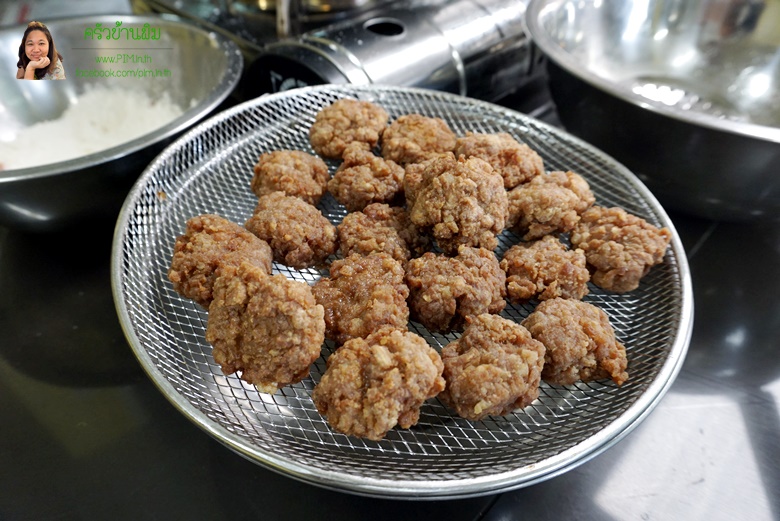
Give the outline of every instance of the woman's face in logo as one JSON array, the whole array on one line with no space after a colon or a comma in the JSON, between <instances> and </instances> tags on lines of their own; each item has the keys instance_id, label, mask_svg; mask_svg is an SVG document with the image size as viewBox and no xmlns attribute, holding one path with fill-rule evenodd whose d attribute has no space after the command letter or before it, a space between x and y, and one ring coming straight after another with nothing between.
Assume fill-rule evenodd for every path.
<instances>
[{"instance_id":1,"label":"woman's face in logo","mask_svg":"<svg viewBox=\"0 0 780 521\"><path fill-rule=\"evenodd\" d=\"M43 31L38 30L34 30L29 33L25 43L25 52L27 57L32 61L37 61L48 55L49 49L49 45L48 40Z\"/></svg>"}]
</instances>

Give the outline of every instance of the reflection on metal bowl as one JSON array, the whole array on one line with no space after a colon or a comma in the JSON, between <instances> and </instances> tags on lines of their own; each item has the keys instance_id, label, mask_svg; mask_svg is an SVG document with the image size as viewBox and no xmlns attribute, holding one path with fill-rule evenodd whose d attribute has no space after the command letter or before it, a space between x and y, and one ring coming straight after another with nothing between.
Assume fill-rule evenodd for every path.
<instances>
[{"instance_id":1,"label":"reflection on metal bowl","mask_svg":"<svg viewBox=\"0 0 780 521\"><path fill-rule=\"evenodd\" d=\"M150 99L157 100L167 93L171 101L183 109L183 113L153 131L110 148L60 162L31 167L0 170L0 225L24 230L45 231L60 228L77 220L106 215L115 217L130 187L140 173L171 139L207 115L222 103L235 87L241 74L243 59L236 45L227 38L205 31L171 16L93 16L44 21L51 33L57 49L62 55L67 78L63 81L21 81L15 79L17 51L26 26L7 27L0 30L0 67L8 74L0 74L0 140L14 140L23 129L40 122L56 119L86 91L97 87L144 92ZM159 39L94 39L85 37L85 31L101 23L103 28L116 28L121 21L121 28L140 28L147 24L159 30ZM113 115L110 107L103 107L106 128L117 128L130 123ZM115 63L96 63L105 58L114 58ZM44 152L49 144L41 143Z\"/></svg>"},{"instance_id":2,"label":"reflection on metal bowl","mask_svg":"<svg viewBox=\"0 0 780 521\"><path fill-rule=\"evenodd\" d=\"M638 3L609 0L532 0L525 16L530 37L548 58L550 89L562 122L569 131L593 143L631 168L666 206L708 218L739 221L780 221L780 30L780 3L754 0L646 0Z\"/></svg>"}]
</instances>

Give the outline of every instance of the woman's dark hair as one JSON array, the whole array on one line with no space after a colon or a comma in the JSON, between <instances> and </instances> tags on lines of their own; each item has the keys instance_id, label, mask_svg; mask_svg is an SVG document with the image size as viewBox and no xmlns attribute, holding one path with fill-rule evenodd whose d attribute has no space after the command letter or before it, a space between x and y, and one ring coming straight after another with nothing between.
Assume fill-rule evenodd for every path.
<instances>
[{"instance_id":1,"label":"woman's dark hair","mask_svg":"<svg viewBox=\"0 0 780 521\"><path fill-rule=\"evenodd\" d=\"M48 41L49 46L48 55L50 62L49 66L44 69L35 69L35 75L37 79L43 78L47 72L53 71L56 66L56 59L63 60L62 55L56 50L54 42L50 32L44 24L36 21L32 21L28 25L24 33L18 52L19 59L16 66L25 70L31 60L26 56L25 47L26 41L30 32L38 30L44 33Z\"/></svg>"}]
</instances>

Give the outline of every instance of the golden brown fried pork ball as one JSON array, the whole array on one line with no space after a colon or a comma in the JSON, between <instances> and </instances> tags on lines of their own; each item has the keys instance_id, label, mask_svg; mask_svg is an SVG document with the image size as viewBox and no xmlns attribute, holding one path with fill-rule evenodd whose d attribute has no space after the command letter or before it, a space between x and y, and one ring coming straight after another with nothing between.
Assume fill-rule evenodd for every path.
<instances>
[{"instance_id":1,"label":"golden brown fried pork ball","mask_svg":"<svg viewBox=\"0 0 780 521\"><path fill-rule=\"evenodd\" d=\"M671 231L667 228L657 228L646 221L619 208L608 208L595 206L583 213L580 223L571 234L572 245L583 250L589 265L595 270L590 279L598 286L609 291L620 292L632 291L638 287L641 279L648 273L653 266L662 262L667 247L671 240Z\"/></svg>"},{"instance_id":2,"label":"golden brown fried pork ball","mask_svg":"<svg viewBox=\"0 0 780 521\"><path fill-rule=\"evenodd\" d=\"M405 210L400 207L392 207L386 204L374 203L367 206L361 211L350 213L346 215L337 227L339 234L339 243L343 256L347 257L354 253L365 255L376 252L385 252L403 264L411 258L421 255L428 249L429 243L428 237L419 233L415 226L411 223Z\"/></svg>"},{"instance_id":3,"label":"golden brown fried pork ball","mask_svg":"<svg viewBox=\"0 0 780 521\"><path fill-rule=\"evenodd\" d=\"M549 182L553 182L558 185L568 189L575 193L579 200L578 204L575 206L575 210L580 214L592 206L595 202L595 197L587 181L580 175L571 171L551 171L546 175L545 180Z\"/></svg>"},{"instance_id":4,"label":"golden brown fried pork ball","mask_svg":"<svg viewBox=\"0 0 780 521\"><path fill-rule=\"evenodd\" d=\"M281 150L262 154L254 168L254 174L251 184L252 191L259 197L277 191L283 192L287 195L299 197L310 204L317 205L326 190L330 176L327 166L322 159L302 151L290 150Z\"/></svg>"},{"instance_id":5,"label":"golden brown fried pork ball","mask_svg":"<svg viewBox=\"0 0 780 521\"><path fill-rule=\"evenodd\" d=\"M326 371L312 393L314 404L332 428L344 434L376 440L381 440L389 430L397 425L405 429L415 425L419 420L421 405L429 398L436 396L444 387L444 381L441 375L443 367L440 356L422 337L410 332L384 327L364 338L355 338L348 341L328 358Z\"/></svg>"},{"instance_id":6,"label":"golden brown fried pork ball","mask_svg":"<svg viewBox=\"0 0 780 521\"><path fill-rule=\"evenodd\" d=\"M444 120L438 118L425 116L418 114L407 114L399 117L388 126L382 137L381 152L382 157L402 165L424 161L430 157L454 150L457 137Z\"/></svg>"},{"instance_id":7,"label":"golden brown fried pork ball","mask_svg":"<svg viewBox=\"0 0 780 521\"><path fill-rule=\"evenodd\" d=\"M522 234L525 240L537 239L549 234L570 232L579 221L579 214L592 204L594 199L586 181L580 176L572 172L555 172L550 174L538 176L527 183L522 184L508 192L509 206L508 226Z\"/></svg>"},{"instance_id":8,"label":"golden brown fried pork ball","mask_svg":"<svg viewBox=\"0 0 780 521\"><path fill-rule=\"evenodd\" d=\"M626 351L624 346L616 340L614 331L605 312L596 306L582 301L559 298L542 301L536 308L521 324L530 331L533 338L541 342L546 348L545 361L542 373L543 380L551 384L568 385L581 381L585 382L610 378L618 385L622 385L628 377Z\"/></svg>"},{"instance_id":9,"label":"golden brown fried pork ball","mask_svg":"<svg viewBox=\"0 0 780 521\"><path fill-rule=\"evenodd\" d=\"M309 131L310 142L316 153L323 157L333 159L341 159L346 147L353 143L357 143L367 150L374 148L378 143L387 125L389 117L386 111L381 107L370 102L351 99L340 99L320 110L315 117L315 121Z\"/></svg>"},{"instance_id":10,"label":"golden brown fried pork ball","mask_svg":"<svg viewBox=\"0 0 780 521\"><path fill-rule=\"evenodd\" d=\"M419 189L423 183L423 175L427 167L434 161L444 157L448 158L452 161L456 161L453 152L448 152L439 154L420 162L405 164L404 187L404 192L407 209L411 210L414 205Z\"/></svg>"},{"instance_id":11,"label":"golden brown fried pork ball","mask_svg":"<svg viewBox=\"0 0 780 521\"><path fill-rule=\"evenodd\" d=\"M507 296L512 303L522 303L532 299L545 300L557 297L569 298L581 300L589 291L587 284L590 278L584 252L579 249L570 250L554 236L546 236L539 240L516 244L506 251L500 264L507 276Z\"/></svg>"},{"instance_id":12,"label":"golden brown fried pork ball","mask_svg":"<svg viewBox=\"0 0 780 521\"><path fill-rule=\"evenodd\" d=\"M373 253L367 256L353 254L343 259L334 261L330 267L330 276L319 280L314 285L312 290L317 302L325 308L326 337L340 345L352 338L364 338L383 326L391 326L398 329L407 329L409 310L406 300L410 292L404 282L404 270L400 263L385 253Z\"/></svg>"},{"instance_id":13,"label":"golden brown fried pork ball","mask_svg":"<svg viewBox=\"0 0 780 521\"><path fill-rule=\"evenodd\" d=\"M462 336L444 347L441 354L444 365L445 390L439 395L442 401L454 409L462 417L476 422L489 415L505 415L513 410L525 407L538 398L542 369L545 358L545 347L522 326L497 315L484 314L470 317Z\"/></svg>"},{"instance_id":14,"label":"golden brown fried pork ball","mask_svg":"<svg viewBox=\"0 0 780 521\"><path fill-rule=\"evenodd\" d=\"M505 189L511 189L522 183L528 182L533 178L544 173L544 165L542 157L527 145L519 142L508 133L485 134L468 132L466 136L458 138L454 152L456 156L477 157L490 163L494 170L502 175Z\"/></svg>"},{"instance_id":15,"label":"golden brown fried pork ball","mask_svg":"<svg viewBox=\"0 0 780 521\"><path fill-rule=\"evenodd\" d=\"M209 308L206 338L213 346L213 357L226 375L241 371L241 379L256 386L262 392L274 393L283 386L301 381L308 375L310 366L320 355L325 328L323 307L317 304L308 285L304 283L290 280L282 275L269 276L259 269L244 262L239 266L223 266L214 284L214 298Z\"/></svg>"},{"instance_id":16,"label":"golden brown fried pork ball","mask_svg":"<svg viewBox=\"0 0 780 521\"><path fill-rule=\"evenodd\" d=\"M337 230L317 208L299 198L286 195L282 192L273 192L259 198L253 216L247 220L245 227L256 236L268 242L273 252L273 257L276 262L298 269L324 264L326 258L337 251Z\"/></svg>"},{"instance_id":17,"label":"golden brown fried pork ball","mask_svg":"<svg viewBox=\"0 0 780 521\"><path fill-rule=\"evenodd\" d=\"M442 156L428 163L422 174L422 178L415 191L414 205L409 211L410 219L417 227L433 236L441 250L453 255L461 245L494 249L498 243L496 235L502 232L506 223L508 200L501 176L486 162L478 158L454 160L454 156Z\"/></svg>"},{"instance_id":18,"label":"golden brown fried pork ball","mask_svg":"<svg viewBox=\"0 0 780 521\"><path fill-rule=\"evenodd\" d=\"M410 293L409 303L412 319L422 324L430 331L445 333L463 328L466 317L486 313L500 313L505 307L506 282L505 275L494 253L488 249L460 246L457 257L449 257L429 252L418 258L408 261L406 272L406 280Z\"/></svg>"},{"instance_id":19,"label":"golden brown fried pork ball","mask_svg":"<svg viewBox=\"0 0 780 521\"><path fill-rule=\"evenodd\" d=\"M270 246L264 241L258 238L241 226L217 215L205 214L187 220L185 233L176 239L171 265L168 272L168 277L176 291L186 298L191 299L207 309L212 299L212 291L217 268L223 265L237 265L244 261L255 265L267 274L271 273L273 256Z\"/></svg>"},{"instance_id":20,"label":"golden brown fried pork ball","mask_svg":"<svg viewBox=\"0 0 780 521\"><path fill-rule=\"evenodd\" d=\"M403 190L404 169L393 161L386 160L354 145L350 145L344 153L343 161L328 184L328 188L337 201L344 205L350 212L362 210L367 205L375 202L386 203L393 201Z\"/></svg>"}]
</instances>

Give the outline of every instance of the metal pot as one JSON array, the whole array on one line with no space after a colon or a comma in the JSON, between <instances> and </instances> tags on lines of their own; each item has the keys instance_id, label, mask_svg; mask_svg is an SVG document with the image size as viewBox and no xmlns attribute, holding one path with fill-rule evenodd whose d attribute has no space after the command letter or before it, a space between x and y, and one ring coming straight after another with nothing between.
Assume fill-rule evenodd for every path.
<instances>
[{"instance_id":1,"label":"metal pot","mask_svg":"<svg viewBox=\"0 0 780 521\"><path fill-rule=\"evenodd\" d=\"M271 13L275 12L287 2L294 5L295 11L305 13L315 13L334 12L368 8L391 0L226 0L228 4L228 8L231 13L236 13L240 14L249 13L260 13L264 12Z\"/></svg>"},{"instance_id":2,"label":"metal pot","mask_svg":"<svg viewBox=\"0 0 780 521\"><path fill-rule=\"evenodd\" d=\"M523 29L523 16L526 2L517 0L428 0L424 2L403 2L348 20L305 33L301 37L270 44L248 69L247 74L257 88L256 94L281 91L300 86L328 83L375 84L421 87L452 92L489 101L493 101L514 91L530 78L533 63L527 37Z\"/></svg>"},{"instance_id":3,"label":"metal pot","mask_svg":"<svg viewBox=\"0 0 780 521\"><path fill-rule=\"evenodd\" d=\"M739 221L780 221L780 35L780 6L777 2L722 0L649 0L642 2L607 1L532 0L525 17L532 42L547 56L550 89L562 123L570 131L597 146L628 166L643 180L665 206L708 218Z\"/></svg>"},{"instance_id":4,"label":"metal pot","mask_svg":"<svg viewBox=\"0 0 780 521\"><path fill-rule=\"evenodd\" d=\"M67 79L62 81L23 81L15 79L16 53L3 53L0 57L0 70L8 72L0 75L0 125L5 140L20 129L39 122L57 118L89 85L114 86L144 90L153 96L168 91L173 101L186 109L180 116L146 135L114 147L67 161L11 170L0 170L0 225L32 231L46 231L62 227L75 221L96 216L115 217L128 191L140 173L170 140L211 112L228 96L238 82L242 69L243 59L236 45L227 38L205 31L171 16L91 16L45 21L63 58ZM96 56L116 55L115 47L132 48L121 53L149 55L152 67L169 71L166 77L126 78L89 77L79 75L75 71L110 67L96 64ZM124 27L141 27L146 23L160 30L160 40L86 40L85 29L101 23L103 27L113 27L117 21ZM25 25L0 29L0 47L17 50ZM111 107L105 107L107 121L114 125L123 125L121 120L111 121Z\"/></svg>"},{"instance_id":5,"label":"metal pot","mask_svg":"<svg viewBox=\"0 0 780 521\"><path fill-rule=\"evenodd\" d=\"M273 19L276 29L274 37L278 39L299 35L308 28L319 27L354 16L387 3L394 0L223 0L227 6L226 10L233 16L237 17L252 33L267 33L269 25L269 20ZM258 40L268 40L267 35Z\"/></svg>"}]
</instances>

